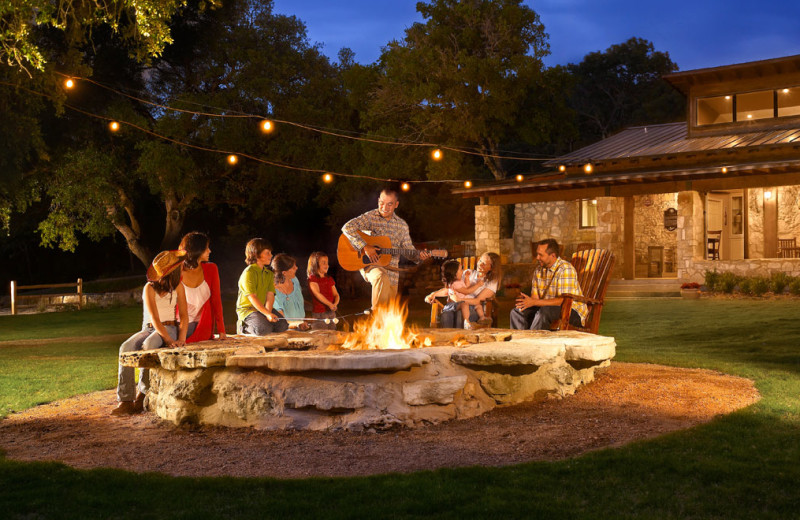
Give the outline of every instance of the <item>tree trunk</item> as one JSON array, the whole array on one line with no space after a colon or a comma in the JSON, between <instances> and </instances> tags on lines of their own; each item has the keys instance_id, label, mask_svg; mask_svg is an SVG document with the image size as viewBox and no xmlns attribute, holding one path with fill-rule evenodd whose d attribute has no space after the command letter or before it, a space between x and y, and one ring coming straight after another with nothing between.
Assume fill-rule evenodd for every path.
<instances>
[{"instance_id":1,"label":"tree trunk","mask_svg":"<svg viewBox=\"0 0 800 520\"><path fill-rule=\"evenodd\" d=\"M186 214L186 210L191 202L196 197L193 195L189 195L179 198L174 191L169 191L164 193L164 201L166 213L165 224L165 229L161 245L162 250L170 250L178 247Z\"/></svg>"},{"instance_id":2,"label":"tree trunk","mask_svg":"<svg viewBox=\"0 0 800 520\"><path fill-rule=\"evenodd\" d=\"M127 221L119 212L116 207L112 205L107 207L106 210L112 223L117 230L123 235L130 250L142 263L145 267L149 266L151 261L154 256L149 248L143 243L141 235L141 229L134 213L134 207L131 201L123 190L119 188L118 192L121 202L127 216Z\"/></svg>"}]
</instances>

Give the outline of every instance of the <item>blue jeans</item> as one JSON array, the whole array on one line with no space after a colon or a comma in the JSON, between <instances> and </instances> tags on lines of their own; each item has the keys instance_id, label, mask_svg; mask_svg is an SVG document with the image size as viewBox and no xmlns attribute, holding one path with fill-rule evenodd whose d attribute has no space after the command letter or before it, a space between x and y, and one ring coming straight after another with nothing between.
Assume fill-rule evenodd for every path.
<instances>
[{"instance_id":1,"label":"blue jeans","mask_svg":"<svg viewBox=\"0 0 800 520\"><path fill-rule=\"evenodd\" d=\"M243 320L237 321L237 334L246 334L258 336L263 336L272 333L288 331L289 324L282 314L273 310L272 314L281 319L276 322L269 322L262 313L257 311L251 313Z\"/></svg>"},{"instance_id":2,"label":"blue jeans","mask_svg":"<svg viewBox=\"0 0 800 520\"><path fill-rule=\"evenodd\" d=\"M544 306L540 307L531 307L521 311L515 308L510 312L510 328L520 330L550 330L552 323L560 318L561 310L561 306ZM576 310L572 309L570 314L569 323L574 326L580 326L582 325L580 316Z\"/></svg>"},{"instance_id":3,"label":"blue jeans","mask_svg":"<svg viewBox=\"0 0 800 520\"><path fill-rule=\"evenodd\" d=\"M442 328L463 328L464 319L458 303L454 302L448 302L444 307L440 316L440 323ZM475 306L471 305L469 307L470 310L469 321L474 322L478 322L478 316L475 310Z\"/></svg>"},{"instance_id":4,"label":"blue jeans","mask_svg":"<svg viewBox=\"0 0 800 520\"><path fill-rule=\"evenodd\" d=\"M148 350L160 348L164 345L163 339L152 326L143 325L143 329L126 340L119 349L119 354L141 350ZM135 368L118 365L118 378L117 397L118 401L133 401L136 393L135 380ZM140 369L140 374L138 386L138 391L145 395L149 389L149 369ZM178 326L165 325L170 336L174 341L178 336ZM191 335L198 324L194 322L189 324L187 337Z\"/></svg>"}]
</instances>

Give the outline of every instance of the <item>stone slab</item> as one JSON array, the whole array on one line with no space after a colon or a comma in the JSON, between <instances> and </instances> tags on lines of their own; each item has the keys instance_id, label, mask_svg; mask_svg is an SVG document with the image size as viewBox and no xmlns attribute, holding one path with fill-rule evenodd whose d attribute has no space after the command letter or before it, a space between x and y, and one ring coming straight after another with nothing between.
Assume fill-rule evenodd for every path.
<instances>
[{"instance_id":1,"label":"stone slab","mask_svg":"<svg viewBox=\"0 0 800 520\"><path fill-rule=\"evenodd\" d=\"M227 366L236 366L244 368L263 368L278 372L331 371L353 371L368 372L399 371L423 365L431 361L430 356L423 351L418 349L411 350L351 351L280 352L271 352L261 355L252 355L230 356L227 361Z\"/></svg>"},{"instance_id":2,"label":"stone slab","mask_svg":"<svg viewBox=\"0 0 800 520\"><path fill-rule=\"evenodd\" d=\"M508 341L484 343L468 346L453 353L451 359L458 364L474 366L539 366L553 362L558 358L564 355L565 349L562 342L543 342L538 339L530 338L524 338Z\"/></svg>"},{"instance_id":3,"label":"stone slab","mask_svg":"<svg viewBox=\"0 0 800 520\"><path fill-rule=\"evenodd\" d=\"M431 380L423 380L403 385L403 394L405 402L410 405L445 404L449 404L453 402L455 393L462 390L466 386L467 379L467 375L458 375L460 376L442 377Z\"/></svg>"}]
</instances>

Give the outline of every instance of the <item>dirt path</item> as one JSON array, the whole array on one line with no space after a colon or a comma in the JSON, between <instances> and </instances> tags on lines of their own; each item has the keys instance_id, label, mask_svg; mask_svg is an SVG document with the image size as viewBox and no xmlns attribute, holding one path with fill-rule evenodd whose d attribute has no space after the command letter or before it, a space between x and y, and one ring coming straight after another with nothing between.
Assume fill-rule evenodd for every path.
<instances>
[{"instance_id":1,"label":"dirt path","mask_svg":"<svg viewBox=\"0 0 800 520\"><path fill-rule=\"evenodd\" d=\"M278 432L213 427L177 428L158 420L152 413L121 418L108 415L115 402L112 390L82 395L14 414L0 422L0 445L8 458L27 461L57 460L78 468L112 467L138 472L158 472L178 476L267 476L283 478L363 475L476 465L499 466L539 460L555 460L691 427L756 402L760 397L751 381L707 370L674 368L656 365L615 363L571 397L498 409L481 417L410 430L403 429L380 433L282 431Z\"/></svg>"}]
</instances>

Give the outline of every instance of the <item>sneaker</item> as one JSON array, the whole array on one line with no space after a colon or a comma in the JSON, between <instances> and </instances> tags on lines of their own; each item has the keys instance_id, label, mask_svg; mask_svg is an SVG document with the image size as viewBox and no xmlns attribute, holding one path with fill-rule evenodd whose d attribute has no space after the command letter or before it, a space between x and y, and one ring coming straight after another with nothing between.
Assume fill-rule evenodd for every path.
<instances>
[{"instance_id":1,"label":"sneaker","mask_svg":"<svg viewBox=\"0 0 800 520\"><path fill-rule=\"evenodd\" d=\"M131 413L139 413L143 412L144 408L144 404L145 394L139 393L138 394L133 404L133 412Z\"/></svg>"},{"instance_id":2,"label":"sneaker","mask_svg":"<svg viewBox=\"0 0 800 520\"><path fill-rule=\"evenodd\" d=\"M468 320L464 320L464 329L470 330L473 328L471 322Z\"/></svg>"}]
</instances>

